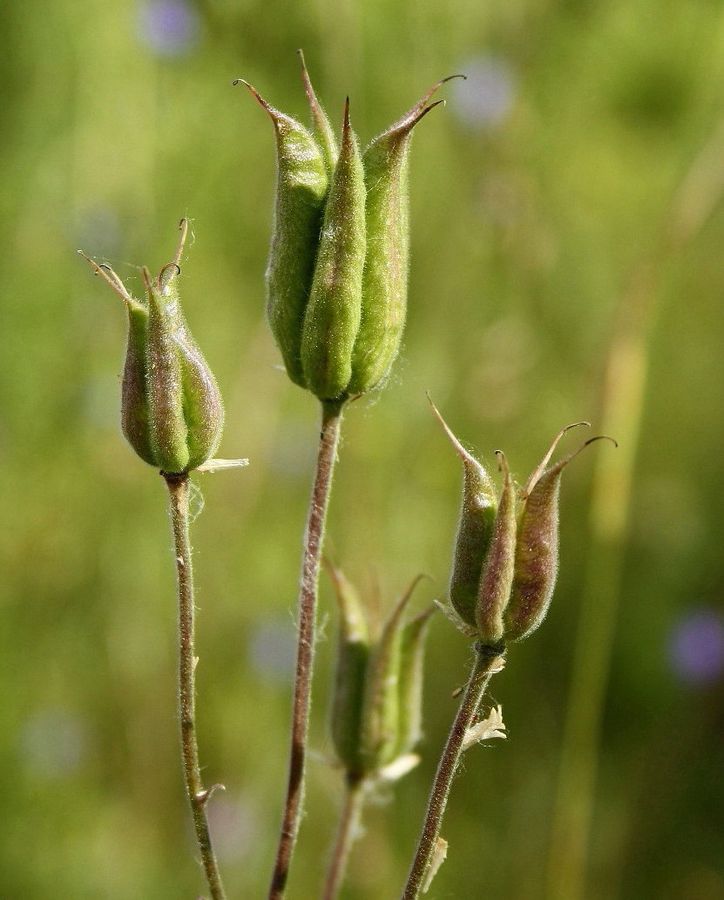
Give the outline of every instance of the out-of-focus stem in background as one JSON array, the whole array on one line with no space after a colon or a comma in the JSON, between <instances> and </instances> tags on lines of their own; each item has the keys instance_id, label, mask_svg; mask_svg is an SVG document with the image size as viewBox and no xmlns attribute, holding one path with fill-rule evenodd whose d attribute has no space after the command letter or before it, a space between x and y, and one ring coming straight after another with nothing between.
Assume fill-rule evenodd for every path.
<instances>
[{"instance_id":1,"label":"out-of-focus stem in background","mask_svg":"<svg viewBox=\"0 0 724 900\"><path fill-rule=\"evenodd\" d=\"M615 436L621 449L615 454L599 454L594 471L587 558L568 700L548 860L547 895L551 900L582 900L586 895L586 873L598 769L602 717L606 698L618 609L623 589L622 580L627 532L630 516L633 479L645 401L650 350L649 339L654 326L664 274L683 249L696 237L724 192L724 122L692 163L674 196L655 251L636 266L621 297L606 362L601 407L602 431Z\"/></svg>"}]
</instances>

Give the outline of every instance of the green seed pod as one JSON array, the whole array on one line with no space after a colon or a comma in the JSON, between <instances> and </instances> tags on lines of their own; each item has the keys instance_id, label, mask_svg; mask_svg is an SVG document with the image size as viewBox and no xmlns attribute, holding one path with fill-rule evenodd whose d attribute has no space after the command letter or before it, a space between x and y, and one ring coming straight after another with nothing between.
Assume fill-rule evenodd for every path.
<instances>
[{"instance_id":1,"label":"green seed pod","mask_svg":"<svg viewBox=\"0 0 724 900\"><path fill-rule=\"evenodd\" d=\"M483 565L493 534L498 505L495 488L486 470L462 445L448 426L430 399L432 408L462 462L463 470L463 492L448 595L452 608L460 620L464 630L477 636L476 608Z\"/></svg>"},{"instance_id":2,"label":"green seed pod","mask_svg":"<svg viewBox=\"0 0 724 900\"><path fill-rule=\"evenodd\" d=\"M479 587L476 615L479 640L485 644L493 646L500 643L504 636L503 613L509 601L514 575L514 564L516 541L516 502L515 491L509 468L505 456L501 451L497 451L504 474L504 482L494 526L493 533L482 570Z\"/></svg>"},{"instance_id":3,"label":"green seed pod","mask_svg":"<svg viewBox=\"0 0 724 900\"><path fill-rule=\"evenodd\" d=\"M312 134L299 122L275 109L246 81L239 79L235 83L243 83L271 118L275 130L277 150L277 189L272 240L266 274L267 300L267 315L273 335L281 352L288 375L298 385L306 388L301 359L301 342L305 311L312 282L320 230L329 183L325 157Z\"/></svg>"},{"instance_id":4,"label":"green seed pod","mask_svg":"<svg viewBox=\"0 0 724 900\"><path fill-rule=\"evenodd\" d=\"M385 131L372 140L363 155L365 184L367 188L366 220L367 238L367 255L364 269L361 322L354 349L351 381L348 389L350 394L360 394L381 386L385 382L400 348L406 317L409 241L409 212L408 179L409 157L413 127L440 102L428 104L430 97L447 79L443 79L429 90L417 104Z\"/></svg>"},{"instance_id":5,"label":"green seed pod","mask_svg":"<svg viewBox=\"0 0 724 900\"><path fill-rule=\"evenodd\" d=\"M366 619L357 592L341 571L327 562L327 570L333 583L340 619L336 669L331 714L331 732L336 753L348 772L357 775L364 771L360 748L361 722L366 670L369 653L369 637Z\"/></svg>"},{"instance_id":6,"label":"green seed pod","mask_svg":"<svg viewBox=\"0 0 724 900\"><path fill-rule=\"evenodd\" d=\"M394 753L396 758L410 753L422 739L422 710L423 672L425 645L431 617L435 610L434 605L405 625L403 629L400 649L398 741Z\"/></svg>"},{"instance_id":7,"label":"green seed pod","mask_svg":"<svg viewBox=\"0 0 724 900\"><path fill-rule=\"evenodd\" d=\"M345 104L342 142L327 201L312 285L304 319L301 350L302 366L307 387L321 400L337 400L346 397L352 372L352 353L360 322L362 290L362 276L365 258L365 187L361 155L349 121L349 100Z\"/></svg>"},{"instance_id":8,"label":"green seed pod","mask_svg":"<svg viewBox=\"0 0 724 900\"><path fill-rule=\"evenodd\" d=\"M400 742L400 671L404 612L422 575L412 581L386 622L379 640L371 652L367 673L362 717L361 740L361 752L366 772L375 772L393 760Z\"/></svg>"},{"instance_id":9,"label":"green seed pod","mask_svg":"<svg viewBox=\"0 0 724 900\"><path fill-rule=\"evenodd\" d=\"M175 259L154 280L145 267L143 273L147 296L145 303L131 297L114 271L88 260L94 268L125 301L129 318L129 331L122 391L122 431L132 447L143 460L169 474L185 473L201 465L211 457L218 446L223 426L223 406L218 386L200 350L190 334L181 309L177 283L180 272L179 264L187 235L188 225L185 219L181 222L181 235Z\"/></svg>"},{"instance_id":10,"label":"green seed pod","mask_svg":"<svg viewBox=\"0 0 724 900\"><path fill-rule=\"evenodd\" d=\"M335 749L349 776L357 780L378 777L395 780L415 765L415 758L408 755L420 738L424 646L433 607L406 624L403 616L421 576L411 583L386 622L378 639L371 643L366 619L357 593L341 571L326 563L335 591L340 618L337 664L332 706L331 729Z\"/></svg>"},{"instance_id":11,"label":"green seed pod","mask_svg":"<svg viewBox=\"0 0 724 900\"><path fill-rule=\"evenodd\" d=\"M549 468L545 469L555 447L565 431L574 426L570 426L559 433L546 456L531 476L523 494L524 506L518 522L513 584L510 601L504 615L506 640L520 641L532 634L542 623L548 611L556 583L559 557L559 528L558 505L562 473L567 466L585 447L601 438L595 437L587 441L576 451Z\"/></svg>"},{"instance_id":12,"label":"green seed pod","mask_svg":"<svg viewBox=\"0 0 724 900\"><path fill-rule=\"evenodd\" d=\"M147 342L148 310L129 296L126 302L128 320L127 346L122 382L121 423L123 433L130 445L145 462L155 466L155 460L151 446L145 357Z\"/></svg>"}]
</instances>

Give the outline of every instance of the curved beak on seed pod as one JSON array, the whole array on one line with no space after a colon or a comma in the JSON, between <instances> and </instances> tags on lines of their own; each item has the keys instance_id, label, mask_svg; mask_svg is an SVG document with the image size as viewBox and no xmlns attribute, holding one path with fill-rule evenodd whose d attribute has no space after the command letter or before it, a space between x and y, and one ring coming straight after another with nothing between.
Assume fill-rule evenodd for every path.
<instances>
[{"instance_id":1,"label":"curved beak on seed pod","mask_svg":"<svg viewBox=\"0 0 724 900\"><path fill-rule=\"evenodd\" d=\"M130 295L114 271L85 257L95 269L124 301L128 314L128 339L122 386L122 427L124 435L138 455L146 462L170 474L185 473L203 464L213 455L219 443L223 426L223 406L218 386L198 346L190 334L181 309L178 287L180 263L188 232L187 219L180 222L180 239L174 260L162 269L155 280L146 268L142 269L146 293L145 301L137 300Z\"/></svg>"},{"instance_id":2,"label":"curved beak on seed pod","mask_svg":"<svg viewBox=\"0 0 724 900\"><path fill-rule=\"evenodd\" d=\"M371 641L366 617L357 592L341 571L327 562L326 566L333 583L340 617L336 673L332 707L331 730L336 753L352 780L386 777L394 769L397 777L410 769L410 754L421 735L422 688L424 647L432 608L406 623L404 615L420 576L412 582L384 626L378 640ZM396 763L403 757L408 764L397 769Z\"/></svg>"},{"instance_id":3,"label":"curved beak on seed pod","mask_svg":"<svg viewBox=\"0 0 724 900\"><path fill-rule=\"evenodd\" d=\"M478 636L476 613L482 569L494 532L498 503L494 485L486 469L463 446L449 427L432 401L428 396L431 407L462 463L463 471L463 491L448 594L452 610L457 619L456 623L461 630L470 636Z\"/></svg>"},{"instance_id":4,"label":"curved beak on seed pod","mask_svg":"<svg viewBox=\"0 0 724 900\"><path fill-rule=\"evenodd\" d=\"M574 426L569 426L557 436L548 452L527 483L523 495L524 505L518 522L513 581L510 600L504 615L506 640L519 641L525 639L539 627L548 612L556 582L558 567L559 527L558 506L561 477L565 468L585 447L600 439L614 440L603 436L591 438L576 451L550 467L546 467L558 442L565 432Z\"/></svg>"}]
</instances>

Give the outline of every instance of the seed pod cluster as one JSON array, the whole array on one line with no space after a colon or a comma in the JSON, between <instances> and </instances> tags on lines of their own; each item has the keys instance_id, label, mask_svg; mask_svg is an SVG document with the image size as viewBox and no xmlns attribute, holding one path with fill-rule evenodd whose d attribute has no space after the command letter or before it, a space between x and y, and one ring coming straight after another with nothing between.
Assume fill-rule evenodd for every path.
<instances>
[{"instance_id":1,"label":"seed pod cluster","mask_svg":"<svg viewBox=\"0 0 724 900\"><path fill-rule=\"evenodd\" d=\"M118 275L110 268L85 257L94 269L124 301L128 317L128 337L122 384L122 409L121 422L123 434L141 459L168 474L182 474L199 467L212 457L220 442L224 417L223 403L216 381L198 346L191 335L181 309L178 285L181 258L188 232L188 223L184 218L180 224L180 239L174 260L163 268L155 279L145 266L142 271L146 293L145 300L136 299L128 292Z\"/></svg>"},{"instance_id":2,"label":"seed pod cluster","mask_svg":"<svg viewBox=\"0 0 724 900\"><path fill-rule=\"evenodd\" d=\"M272 107L249 83L239 78L269 115L275 128L277 149L277 187L273 233L266 277L268 318L290 379L325 401L341 401L383 386L400 349L406 314L409 231L407 180L412 129L438 103L429 102L440 81L406 114L372 141L362 154L350 123L349 100L345 105L341 140L339 148L328 118L315 93L302 57L302 75L312 118L312 130Z\"/></svg>"},{"instance_id":3,"label":"seed pod cluster","mask_svg":"<svg viewBox=\"0 0 724 900\"><path fill-rule=\"evenodd\" d=\"M524 489L517 493L504 454L497 450L503 475L503 485L498 498L482 465L463 447L433 405L435 412L463 463L463 499L454 553L446 612L461 630L497 652L502 652L506 642L523 640L538 628L547 614L557 579L559 534L558 505L561 477L564 470L582 449L601 437L590 438L576 451L553 465L548 466L553 453L562 437L569 429L585 423L570 425L560 431L541 462L531 475ZM485 484L484 493L480 491L480 484Z\"/></svg>"},{"instance_id":4,"label":"seed pod cluster","mask_svg":"<svg viewBox=\"0 0 724 900\"><path fill-rule=\"evenodd\" d=\"M406 770L397 764L408 759L421 737L421 718L424 647L433 606L411 620L405 620L405 612L419 579L415 579L402 596L376 639L371 636L367 617L357 592L339 569L327 563L334 589L340 618L336 673L331 714L331 731L336 752L350 779L357 780L385 777L385 771Z\"/></svg>"}]
</instances>

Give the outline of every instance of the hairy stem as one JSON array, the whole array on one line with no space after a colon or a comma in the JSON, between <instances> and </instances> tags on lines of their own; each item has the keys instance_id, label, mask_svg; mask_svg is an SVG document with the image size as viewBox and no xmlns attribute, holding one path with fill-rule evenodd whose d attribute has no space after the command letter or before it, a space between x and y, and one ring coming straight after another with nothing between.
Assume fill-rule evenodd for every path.
<instances>
[{"instance_id":1,"label":"hairy stem","mask_svg":"<svg viewBox=\"0 0 724 900\"><path fill-rule=\"evenodd\" d=\"M300 827L304 790L305 765L315 644L315 629L319 574L325 525L342 418L343 403L337 402L323 402L322 420L316 470L305 534L301 577L298 600L298 636L295 681L294 687L288 785L279 841L269 894L269 900L281 900L285 893L291 861Z\"/></svg>"},{"instance_id":2,"label":"hairy stem","mask_svg":"<svg viewBox=\"0 0 724 900\"><path fill-rule=\"evenodd\" d=\"M187 794L192 813L196 838L204 871L213 900L224 900L225 894L211 840L205 807L211 792L203 787L200 770L195 717L195 674L196 662L194 640L194 595L191 547L189 533L189 475L179 475L164 475L170 495L170 505L177 571L179 606L179 702L183 770Z\"/></svg>"},{"instance_id":3,"label":"hairy stem","mask_svg":"<svg viewBox=\"0 0 724 900\"><path fill-rule=\"evenodd\" d=\"M415 900L419 897L429 865L434 854L453 780L461 758L464 739L467 731L473 723L485 691L492 675L499 668L501 649L475 644L475 658L471 673L439 763L429 798L426 814L416 852L401 900Z\"/></svg>"},{"instance_id":4,"label":"hairy stem","mask_svg":"<svg viewBox=\"0 0 724 900\"><path fill-rule=\"evenodd\" d=\"M336 900L343 882L351 847L355 839L364 803L365 783L359 779L348 780L344 803L339 820L337 833L323 893L323 900Z\"/></svg>"}]
</instances>

